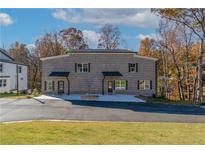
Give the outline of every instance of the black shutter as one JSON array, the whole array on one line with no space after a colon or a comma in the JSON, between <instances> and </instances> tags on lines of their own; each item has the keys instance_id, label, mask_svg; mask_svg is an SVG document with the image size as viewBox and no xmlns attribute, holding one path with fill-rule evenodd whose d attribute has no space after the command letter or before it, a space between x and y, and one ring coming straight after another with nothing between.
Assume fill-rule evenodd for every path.
<instances>
[{"instance_id":1,"label":"black shutter","mask_svg":"<svg viewBox=\"0 0 205 154\"><path fill-rule=\"evenodd\" d=\"M126 90L128 90L128 81L126 79Z\"/></svg>"},{"instance_id":2,"label":"black shutter","mask_svg":"<svg viewBox=\"0 0 205 154\"><path fill-rule=\"evenodd\" d=\"M152 89L152 80L150 80L150 89Z\"/></svg>"},{"instance_id":3,"label":"black shutter","mask_svg":"<svg viewBox=\"0 0 205 154\"><path fill-rule=\"evenodd\" d=\"M90 63L88 63L88 72L90 72Z\"/></svg>"},{"instance_id":4,"label":"black shutter","mask_svg":"<svg viewBox=\"0 0 205 154\"><path fill-rule=\"evenodd\" d=\"M55 91L55 81L52 81L52 90Z\"/></svg>"},{"instance_id":5,"label":"black shutter","mask_svg":"<svg viewBox=\"0 0 205 154\"><path fill-rule=\"evenodd\" d=\"M137 82L137 88L139 91L139 79Z\"/></svg>"},{"instance_id":6,"label":"black shutter","mask_svg":"<svg viewBox=\"0 0 205 154\"><path fill-rule=\"evenodd\" d=\"M75 63L75 72L77 72L77 63Z\"/></svg>"},{"instance_id":7,"label":"black shutter","mask_svg":"<svg viewBox=\"0 0 205 154\"><path fill-rule=\"evenodd\" d=\"M48 82L44 81L44 89L46 92L47 88L47 83Z\"/></svg>"},{"instance_id":8,"label":"black shutter","mask_svg":"<svg viewBox=\"0 0 205 154\"><path fill-rule=\"evenodd\" d=\"M136 66L136 72L138 72L138 64L137 62L135 68Z\"/></svg>"},{"instance_id":9,"label":"black shutter","mask_svg":"<svg viewBox=\"0 0 205 154\"><path fill-rule=\"evenodd\" d=\"M130 63L128 63L128 72L130 72Z\"/></svg>"},{"instance_id":10,"label":"black shutter","mask_svg":"<svg viewBox=\"0 0 205 154\"><path fill-rule=\"evenodd\" d=\"M115 79L113 82L113 88L115 91Z\"/></svg>"}]
</instances>

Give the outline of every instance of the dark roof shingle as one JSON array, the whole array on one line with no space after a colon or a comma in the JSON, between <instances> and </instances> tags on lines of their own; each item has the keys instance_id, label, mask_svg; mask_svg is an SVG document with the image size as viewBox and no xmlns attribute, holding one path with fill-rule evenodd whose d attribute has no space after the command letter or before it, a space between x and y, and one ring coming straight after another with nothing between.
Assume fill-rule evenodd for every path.
<instances>
[{"instance_id":1,"label":"dark roof shingle","mask_svg":"<svg viewBox=\"0 0 205 154\"><path fill-rule=\"evenodd\" d=\"M49 75L49 76L56 77L68 77L70 72L51 72Z\"/></svg>"},{"instance_id":2,"label":"dark roof shingle","mask_svg":"<svg viewBox=\"0 0 205 154\"><path fill-rule=\"evenodd\" d=\"M103 72L101 73L105 76L122 76L122 74L121 73L116 71L115 72L109 71L111 72Z\"/></svg>"}]
</instances>

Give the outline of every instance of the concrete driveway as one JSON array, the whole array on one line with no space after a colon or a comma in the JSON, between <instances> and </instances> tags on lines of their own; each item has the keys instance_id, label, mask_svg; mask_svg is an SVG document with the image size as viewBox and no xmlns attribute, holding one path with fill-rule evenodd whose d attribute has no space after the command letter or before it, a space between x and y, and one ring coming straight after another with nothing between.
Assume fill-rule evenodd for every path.
<instances>
[{"instance_id":1,"label":"concrete driveway","mask_svg":"<svg viewBox=\"0 0 205 154\"><path fill-rule=\"evenodd\" d=\"M75 101L53 100L46 100L24 99L0 99L0 122L16 121L33 120L72 120L95 121L117 121L140 122L192 122L194 123L205 122L205 109L199 107L187 106L170 105L158 104L142 103L126 102L106 102L98 101L100 102L90 101Z\"/></svg>"}]
</instances>

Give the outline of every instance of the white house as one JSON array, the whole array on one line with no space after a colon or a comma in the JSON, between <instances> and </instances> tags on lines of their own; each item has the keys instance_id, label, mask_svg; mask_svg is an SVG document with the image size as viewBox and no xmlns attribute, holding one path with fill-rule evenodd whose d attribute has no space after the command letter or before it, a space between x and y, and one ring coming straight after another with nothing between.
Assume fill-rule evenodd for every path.
<instances>
[{"instance_id":1,"label":"white house","mask_svg":"<svg viewBox=\"0 0 205 154\"><path fill-rule=\"evenodd\" d=\"M17 64L12 57L9 56L5 50L0 48L0 93L9 92L16 92L17 90L17 86L19 91L23 91L27 90L27 66L22 64ZM18 81L18 87L17 84L17 79ZM18 72L17 70L18 68Z\"/></svg>"}]
</instances>

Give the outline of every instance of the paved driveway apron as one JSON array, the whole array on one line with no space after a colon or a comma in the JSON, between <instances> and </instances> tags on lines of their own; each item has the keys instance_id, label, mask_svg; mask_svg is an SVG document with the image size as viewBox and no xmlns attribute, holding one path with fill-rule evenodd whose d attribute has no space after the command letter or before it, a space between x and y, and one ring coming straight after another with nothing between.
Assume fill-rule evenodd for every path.
<instances>
[{"instance_id":1,"label":"paved driveway apron","mask_svg":"<svg viewBox=\"0 0 205 154\"><path fill-rule=\"evenodd\" d=\"M106 102L84 101L74 101L52 100L46 100L24 99L0 99L0 122L2 122L32 120L71 120L94 121L117 121L140 122L192 122L194 123L205 122L205 109L199 107L187 106L172 105L156 104L142 103L120 102Z\"/></svg>"}]
</instances>

